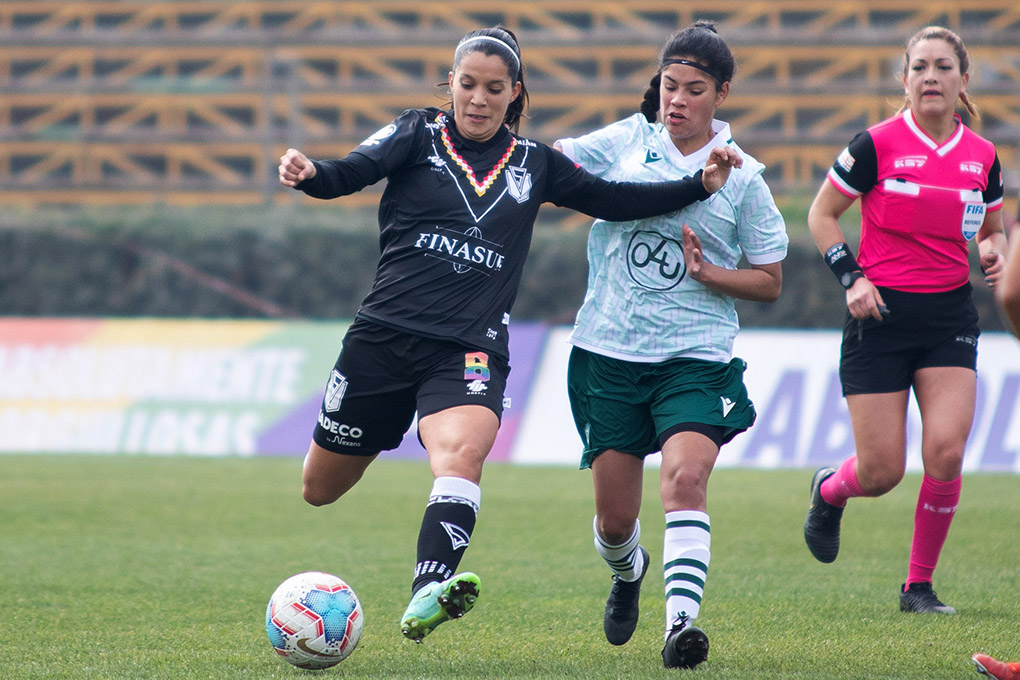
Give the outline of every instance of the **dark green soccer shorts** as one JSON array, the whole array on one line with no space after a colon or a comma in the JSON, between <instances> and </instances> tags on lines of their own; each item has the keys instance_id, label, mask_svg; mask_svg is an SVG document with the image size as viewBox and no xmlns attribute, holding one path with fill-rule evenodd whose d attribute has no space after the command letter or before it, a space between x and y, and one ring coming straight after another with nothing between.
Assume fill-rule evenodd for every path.
<instances>
[{"instance_id":1,"label":"dark green soccer shorts","mask_svg":"<svg viewBox=\"0 0 1020 680\"><path fill-rule=\"evenodd\" d=\"M708 425L719 429L723 444L755 423L756 413L742 379L746 364L742 359L734 358L727 363L683 358L656 363L631 362L599 355L574 346L571 352L568 367L568 393L575 424L584 444L580 468L587 468L598 454L610 448L642 457L661 450L661 435L675 433L677 426L688 424Z\"/></svg>"}]
</instances>

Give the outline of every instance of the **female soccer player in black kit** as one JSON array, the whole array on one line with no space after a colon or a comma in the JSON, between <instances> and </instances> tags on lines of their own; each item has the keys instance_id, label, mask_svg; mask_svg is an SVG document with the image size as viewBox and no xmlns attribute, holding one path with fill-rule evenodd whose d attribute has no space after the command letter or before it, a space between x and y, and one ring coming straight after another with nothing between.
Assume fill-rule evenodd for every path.
<instances>
[{"instance_id":1,"label":"female soccer player in black kit","mask_svg":"<svg viewBox=\"0 0 1020 680\"><path fill-rule=\"evenodd\" d=\"M312 161L294 148L287 151L278 167L281 183L323 200L348 195L387 177L379 208L381 254L375 280L346 335L327 387L303 470L303 497L311 505L331 504L354 486L379 452L397 447L418 412L418 435L428 454L434 479L419 533L411 600L401 621L402 635L419 642L439 624L468 612L479 593L480 579L470 571L454 575L473 530L479 505L482 466L498 432L509 365L508 324L539 206L547 201L607 220L631 220L674 211L716 192L741 160L734 151L720 146L694 178L652 184L610 183L585 172L554 149L516 134L528 98L517 37L499 27L471 32L458 43L448 80L452 99L451 111L429 108L408 110L341 160Z\"/></svg>"}]
</instances>

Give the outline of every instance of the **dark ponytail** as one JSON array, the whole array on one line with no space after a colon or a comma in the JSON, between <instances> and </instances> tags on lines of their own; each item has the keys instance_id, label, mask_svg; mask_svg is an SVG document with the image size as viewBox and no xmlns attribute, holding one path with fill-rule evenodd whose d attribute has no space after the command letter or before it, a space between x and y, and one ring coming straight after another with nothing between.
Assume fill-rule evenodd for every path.
<instances>
[{"instance_id":1,"label":"dark ponytail","mask_svg":"<svg viewBox=\"0 0 1020 680\"><path fill-rule=\"evenodd\" d=\"M656 122L660 106L660 95L661 73L657 73L651 80L648 89L645 91L643 100L640 107L640 111L650 123Z\"/></svg>"}]
</instances>

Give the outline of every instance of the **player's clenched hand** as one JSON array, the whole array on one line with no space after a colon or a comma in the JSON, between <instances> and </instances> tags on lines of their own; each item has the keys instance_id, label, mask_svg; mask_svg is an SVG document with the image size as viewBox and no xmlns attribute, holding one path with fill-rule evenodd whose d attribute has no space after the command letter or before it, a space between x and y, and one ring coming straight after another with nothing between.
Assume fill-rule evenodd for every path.
<instances>
[{"instance_id":1,"label":"player's clenched hand","mask_svg":"<svg viewBox=\"0 0 1020 680\"><path fill-rule=\"evenodd\" d=\"M703 172L702 181L704 187L710 194L720 190L727 180L731 169L742 167L743 158L732 148L723 146L718 146L713 148L707 161Z\"/></svg>"},{"instance_id":2,"label":"player's clenched hand","mask_svg":"<svg viewBox=\"0 0 1020 680\"><path fill-rule=\"evenodd\" d=\"M280 182L284 185L292 188L304 180L313 178L316 174L316 169L313 163L302 153L295 149L291 148L280 158L279 173Z\"/></svg>"},{"instance_id":3,"label":"player's clenched hand","mask_svg":"<svg viewBox=\"0 0 1020 680\"><path fill-rule=\"evenodd\" d=\"M986 285L990 288L994 288L1003 277L1006 263L1005 258L999 253L995 251L989 251L981 256L980 261L980 266L985 278Z\"/></svg>"},{"instance_id":4,"label":"player's clenched hand","mask_svg":"<svg viewBox=\"0 0 1020 680\"><path fill-rule=\"evenodd\" d=\"M851 288L846 291L847 306L850 313L855 319L862 320L869 317L879 320L883 320L883 312L887 309L879 290L865 277L861 277L854 282Z\"/></svg>"}]
</instances>

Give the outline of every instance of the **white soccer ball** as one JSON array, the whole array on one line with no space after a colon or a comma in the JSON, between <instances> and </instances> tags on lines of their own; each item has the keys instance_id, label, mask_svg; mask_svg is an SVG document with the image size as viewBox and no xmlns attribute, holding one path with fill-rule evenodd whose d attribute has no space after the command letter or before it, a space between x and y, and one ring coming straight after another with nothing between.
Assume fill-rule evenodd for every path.
<instances>
[{"instance_id":1,"label":"white soccer ball","mask_svg":"<svg viewBox=\"0 0 1020 680\"><path fill-rule=\"evenodd\" d=\"M336 576L321 572L305 572L293 576L282 582L270 598L266 612L266 629L271 643L276 652L288 662L296 667L315 670L332 667L348 657L357 646L363 629L363 611L358 597L346 582Z\"/></svg>"}]
</instances>

